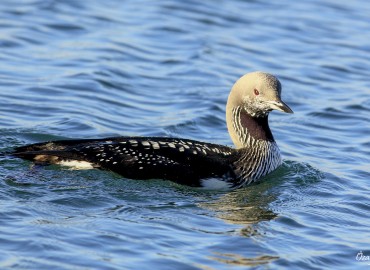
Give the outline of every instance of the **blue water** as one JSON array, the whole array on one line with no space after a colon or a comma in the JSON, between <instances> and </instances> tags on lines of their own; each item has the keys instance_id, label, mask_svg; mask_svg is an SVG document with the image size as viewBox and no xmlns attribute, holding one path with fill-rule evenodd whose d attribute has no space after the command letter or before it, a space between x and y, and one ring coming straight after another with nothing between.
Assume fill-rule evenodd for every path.
<instances>
[{"instance_id":1,"label":"blue water","mask_svg":"<svg viewBox=\"0 0 370 270\"><path fill-rule=\"evenodd\" d=\"M230 192L201 191L161 180L137 181L126 179L112 173L98 170L76 171L56 167L32 168L29 162L9 157L0 156L0 269L246 269L369 269L370 243L370 75L370 6L366 0L350 1L246 1L236 0L204 1L181 1L117 0L101 1L1 0L0 9L0 151L7 151L24 144L65 138L98 138L123 135L174 136L232 145L225 124L225 104L230 89L235 80L248 71L261 70L276 74L283 84L283 98L295 112L294 116L273 111L270 118L271 128L284 156L284 164L260 184Z\"/></svg>"}]
</instances>

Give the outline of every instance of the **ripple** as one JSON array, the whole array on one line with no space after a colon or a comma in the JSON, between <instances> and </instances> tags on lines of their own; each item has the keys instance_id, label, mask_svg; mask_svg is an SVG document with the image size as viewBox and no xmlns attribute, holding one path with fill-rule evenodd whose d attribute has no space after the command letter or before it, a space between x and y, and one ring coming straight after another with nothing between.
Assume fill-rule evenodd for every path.
<instances>
[{"instance_id":1,"label":"ripple","mask_svg":"<svg viewBox=\"0 0 370 270\"><path fill-rule=\"evenodd\" d=\"M272 114L270 119L274 136L286 159L281 167L258 184L228 193L205 192L163 181L132 181L111 173L97 170L80 172L53 167L29 169L29 163L0 154L0 164L2 253L0 267L33 269L50 268L72 269L83 268L115 269L145 267L197 268L266 267L277 269L294 268L357 268L363 266L355 258L357 251L365 251L370 234L368 220L369 138L369 42L367 36L369 7L364 1L352 2L317 1L301 2L221 1L217 3L188 1L123 1L112 0L101 2L27 0L19 2L5 0L0 3L1 24L0 59L0 153L7 153L16 146L41 141L71 138L88 138L123 135L168 136L184 137L231 145L225 122L225 104L231 86L239 76L253 70L264 70L277 74L284 87L283 99L296 111L294 115Z\"/></svg>"}]
</instances>

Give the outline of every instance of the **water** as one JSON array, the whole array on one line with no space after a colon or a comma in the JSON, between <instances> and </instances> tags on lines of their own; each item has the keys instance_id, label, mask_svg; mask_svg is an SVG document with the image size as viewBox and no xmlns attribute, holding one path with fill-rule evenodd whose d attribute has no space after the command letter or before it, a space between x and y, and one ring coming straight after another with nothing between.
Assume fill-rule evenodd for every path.
<instances>
[{"instance_id":1,"label":"water","mask_svg":"<svg viewBox=\"0 0 370 270\"><path fill-rule=\"evenodd\" d=\"M72 138L90 138L121 135L174 136L231 145L225 123L225 102L233 82L243 74L255 70L262 70L276 74L283 83L283 98L296 113L291 115L274 112L270 117L272 130L284 156L284 165L260 184L231 192L206 192L164 181L132 181L105 171L71 171L55 167L31 168L27 161L0 156L0 269L244 269L250 267L256 269L367 269L369 261L359 259L370 255L369 203L370 127L370 40L368 36L370 9L367 1L278 1L145 1L45 1L27 0L15 2L2 0L0 6L0 151L7 151L17 146L48 140Z\"/></svg>"}]
</instances>

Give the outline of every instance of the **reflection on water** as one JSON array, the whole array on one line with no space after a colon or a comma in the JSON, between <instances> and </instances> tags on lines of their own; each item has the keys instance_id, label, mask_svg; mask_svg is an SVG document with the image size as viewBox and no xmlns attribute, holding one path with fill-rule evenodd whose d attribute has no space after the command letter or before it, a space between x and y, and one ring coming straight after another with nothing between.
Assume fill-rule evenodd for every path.
<instances>
[{"instance_id":1,"label":"reflection on water","mask_svg":"<svg viewBox=\"0 0 370 270\"><path fill-rule=\"evenodd\" d=\"M264 250L257 252L253 252L253 242L267 241L269 237L267 234L269 227L274 226L273 222L293 222L291 221L279 220L280 210L281 205L286 203L294 205L297 201L301 201L300 194L305 194L310 192L310 190L315 190L323 177L322 172L305 163L285 161L279 169L269 175L259 183L254 185L227 193L221 195L217 198L208 202L199 203L200 207L213 211L216 217L230 224L242 226L234 232L244 238L250 246L252 250L246 250L240 254L240 250L237 252L214 252L209 258L222 263L229 265L247 266L252 267L272 263L280 258L276 252L271 250ZM296 194L290 193L296 189Z\"/></svg>"},{"instance_id":2,"label":"reflection on water","mask_svg":"<svg viewBox=\"0 0 370 270\"><path fill-rule=\"evenodd\" d=\"M230 223L245 225L259 223L257 222L271 220L278 215L269 209L269 203L275 200L275 195L268 194L269 185L260 184L245 188L233 191L233 192L225 194L215 201L204 203L201 206L211 210L218 214L216 216Z\"/></svg>"},{"instance_id":3,"label":"reflection on water","mask_svg":"<svg viewBox=\"0 0 370 270\"><path fill-rule=\"evenodd\" d=\"M278 259L280 258L277 256L272 256L264 255L251 258L244 257L236 254L220 253L215 252L215 256L210 257L210 258L228 265L243 266L254 266L263 265L271 262Z\"/></svg>"},{"instance_id":4,"label":"reflection on water","mask_svg":"<svg viewBox=\"0 0 370 270\"><path fill-rule=\"evenodd\" d=\"M255 224L262 221L268 221L272 220L278 216L271 207L272 203L281 198L284 188L289 185L298 189L300 189L313 184L320 180L323 176L320 171L307 164L288 161L285 161L281 167L260 181L261 182L245 188L235 190L231 192L224 194L216 200L201 204L201 206L214 211L218 217L232 224L248 225ZM249 235L251 231L247 229L243 232L250 232L245 235ZM252 230L253 234L256 231Z\"/></svg>"}]
</instances>

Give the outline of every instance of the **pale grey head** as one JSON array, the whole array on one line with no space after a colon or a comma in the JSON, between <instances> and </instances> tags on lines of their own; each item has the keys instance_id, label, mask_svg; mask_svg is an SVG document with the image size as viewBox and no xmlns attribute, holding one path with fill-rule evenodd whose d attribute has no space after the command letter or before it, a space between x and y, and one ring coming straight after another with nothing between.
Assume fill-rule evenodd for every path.
<instances>
[{"instance_id":1,"label":"pale grey head","mask_svg":"<svg viewBox=\"0 0 370 270\"><path fill-rule=\"evenodd\" d=\"M282 101L281 96L281 84L277 78L271 74L259 71L249 73L241 77L234 85L229 95L226 110L226 119L229 132L232 139L237 148L245 147L244 146L240 137L241 135L239 130L235 130L236 125L235 121L237 121L235 114L236 108L244 111L253 118L262 118L267 117L270 111L277 110L288 113L293 113L289 106Z\"/></svg>"}]
</instances>

